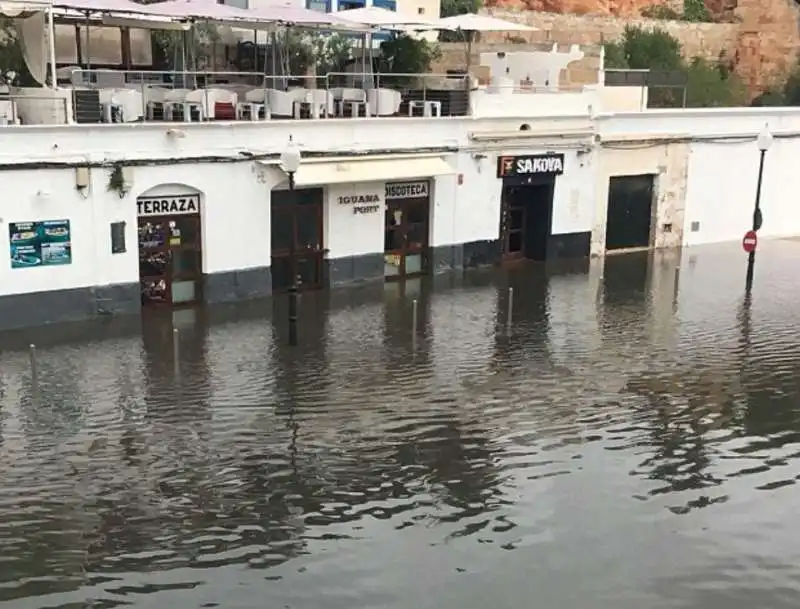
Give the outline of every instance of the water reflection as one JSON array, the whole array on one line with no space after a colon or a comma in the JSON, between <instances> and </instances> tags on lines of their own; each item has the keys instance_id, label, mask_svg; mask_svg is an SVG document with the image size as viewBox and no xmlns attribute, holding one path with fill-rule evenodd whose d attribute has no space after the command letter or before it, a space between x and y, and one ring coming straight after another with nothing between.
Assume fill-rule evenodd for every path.
<instances>
[{"instance_id":1,"label":"water reflection","mask_svg":"<svg viewBox=\"0 0 800 609\"><path fill-rule=\"evenodd\" d=\"M33 382L24 339L0 354L0 601L19 608L98 606L252 607L265 605L318 608L526 606L534 596L542 606L660 607L793 607L800 587L800 538L790 523L797 497L800 374L794 269L800 260L800 243L765 243L753 296L744 298L740 269L730 263L738 247L613 257L576 268L527 267L301 296L300 348L287 349L285 300L186 314L148 317L135 332L85 326L82 335L37 337L39 382ZM515 287L511 325L507 323L508 286ZM412 303L418 300L417 339L412 334Z\"/></svg>"}]
</instances>

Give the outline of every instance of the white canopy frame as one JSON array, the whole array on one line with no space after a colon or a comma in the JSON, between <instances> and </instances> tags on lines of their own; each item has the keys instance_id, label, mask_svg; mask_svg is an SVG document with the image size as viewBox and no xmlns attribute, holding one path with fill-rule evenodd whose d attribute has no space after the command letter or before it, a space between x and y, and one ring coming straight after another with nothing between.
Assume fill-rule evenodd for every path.
<instances>
[{"instance_id":1,"label":"white canopy frame","mask_svg":"<svg viewBox=\"0 0 800 609\"><path fill-rule=\"evenodd\" d=\"M12 18L17 18L26 13L39 12L43 12L46 14L47 26L48 53L50 66L50 83L52 88L56 89L56 68L54 7L51 0L2 0L0 3L0 14Z\"/></svg>"}]
</instances>

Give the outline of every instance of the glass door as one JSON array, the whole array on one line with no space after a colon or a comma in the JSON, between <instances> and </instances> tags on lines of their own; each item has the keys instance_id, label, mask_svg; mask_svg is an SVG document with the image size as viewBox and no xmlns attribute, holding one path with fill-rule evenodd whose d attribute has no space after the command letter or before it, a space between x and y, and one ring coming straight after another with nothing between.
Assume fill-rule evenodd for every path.
<instances>
[{"instance_id":1,"label":"glass door","mask_svg":"<svg viewBox=\"0 0 800 609\"><path fill-rule=\"evenodd\" d=\"M140 218L138 224L140 289L143 304L189 304L201 300L202 254L200 239L200 216L163 217Z\"/></svg>"},{"instance_id":2,"label":"glass door","mask_svg":"<svg viewBox=\"0 0 800 609\"><path fill-rule=\"evenodd\" d=\"M423 274L426 270L426 263L429 227L429 203L427 198L423 199L409 199L391 200L387 202L385 220L385 231L384 274L387 279Z\"/></svg>"}]
</instances>

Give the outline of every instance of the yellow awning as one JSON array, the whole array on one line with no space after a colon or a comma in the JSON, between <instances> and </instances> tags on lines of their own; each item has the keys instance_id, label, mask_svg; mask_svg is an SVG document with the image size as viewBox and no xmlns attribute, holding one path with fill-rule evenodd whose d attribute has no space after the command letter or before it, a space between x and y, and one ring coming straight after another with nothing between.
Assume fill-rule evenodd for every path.
<instances>
[{"instance_id":1,"label":"yellow awning","mask_svg":"<svg viewBox=\"0 0 800 609\"><path fill-rule=\"evenodd\" d=\"M431 177L456 173L450 164L441 157L437 156L422 157L418 156L410 157L395 156L376 159L310 159L303 162L295 175L295 183L298 187L315 185L320 186L331 184L362 182L382 182ZM272 168L280 169L280 165L273 162L262 162Z\"/></svg>"}]
</instances>

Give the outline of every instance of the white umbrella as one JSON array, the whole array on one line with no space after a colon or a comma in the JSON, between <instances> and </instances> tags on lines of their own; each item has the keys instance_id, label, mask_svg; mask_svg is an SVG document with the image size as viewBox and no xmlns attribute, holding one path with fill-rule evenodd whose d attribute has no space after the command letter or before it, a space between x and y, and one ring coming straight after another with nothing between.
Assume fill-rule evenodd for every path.
<instances>
[{"instance_id":1,"label":"white umbrella","mask_svg":"<svg viewBox=\"0 0 800 609\"><path fill-rule=\"evenodd\" d=\"M470 13L443 18L438 21L438 29L463 32L466 45L466 58L467 70L469 74L473 36L474 32L496 32L511 31L520 32L525 31L529 32L538 30L537 28L488 16Z\"/></svg>"},{"instance_id":2,"label":"white umbrella","mask_svg":"<svg viewBox=\"0 0 800 609\"><path fill-rule=\"evenodd\" d=\"M468 13L440 19L437 23L438 29L457 30L468 32L513 31L536 31L536 28L529 26L492 17L472 13Z\"/></svg>"},{"instance_id":3,"label":"white umbrella","mask_svg":"<svg viewBox=\"0 0 800 609\"><path fill-rule=\"evenodd\" d=\"M380 29L397 31L422 30L432 30L441 29L439 23L405 16L396 12L376 6L370 6L362 8L345 10L336 12L337 17L354 23L366 25Z\"/></svg>"}]
</instances>

